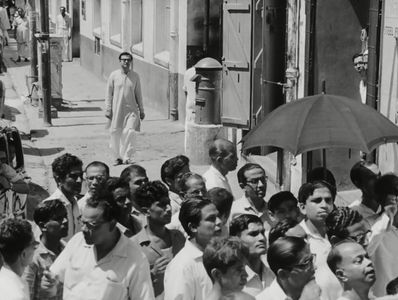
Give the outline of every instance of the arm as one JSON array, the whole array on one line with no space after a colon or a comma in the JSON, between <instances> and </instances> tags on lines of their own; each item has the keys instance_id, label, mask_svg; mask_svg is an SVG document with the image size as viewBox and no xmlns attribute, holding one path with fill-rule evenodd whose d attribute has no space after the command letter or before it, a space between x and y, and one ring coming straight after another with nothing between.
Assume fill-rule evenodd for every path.
<instances>
[{"instance_id":1,"label":"arm","mask_svg":"<svg viewBox=\"0 0 398 300\"><path fill-rule=\"evenodd\" d=\"M140 111L140 118L142 121L145 117L144 109L143 104L141 88L140 79L138 75L137 76L137 83L135 89L135 96L137 103L138 106Z\"/></svg>"},{"instance_id":2,"label":"arm","mask_svg":"<svg viewBox=\"0 0 398 300\"><path fill-rule=\"evenodd\" d=\"M107 86L105 98L105 116L110 119L112 118L112 107L114 88L113 75L111 74L108 79L107 84Z\"/></svg>"},{"instance_id":3,"label":"arm","mask_svg":"<svg viewBox=\"0 0 398 300\"><path fill-rule=\"evenodd\" d=\"M26 267L22 276L23 280L24 278L28 284L29 287L30 299L34 299L35 292L35 283L37 279L38 267L35 262L33 262L28 266Z\"/></svg>"},{"instance_id":4,"label":"arm","mask_svg":"<svg viewBox=\"0 0 398 300\"><path fill-rule=\"evenodd\" d=\"M132 271L132 276L129 283L128 291L128 295L130 300L155 300L152 284L149 267L149 263L143 253L142 258L140 262L139 266Z\"/></svg>"}]
</instances>

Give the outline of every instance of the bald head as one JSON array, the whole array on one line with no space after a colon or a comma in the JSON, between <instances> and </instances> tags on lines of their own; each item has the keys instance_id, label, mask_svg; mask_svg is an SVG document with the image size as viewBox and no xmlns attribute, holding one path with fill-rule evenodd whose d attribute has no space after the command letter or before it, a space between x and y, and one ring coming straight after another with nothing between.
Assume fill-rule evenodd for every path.
<instances>
[{"instance_id":1,"label":"bald head","mask_svg":"<svg viewBox=\"0 0 398 300\"><path fill-rule=\"evenodd\" d=\"M238 160L236 152L236 145L231 142L225 139L217 139L210 145L209 152L209 156L211 159L213 166L217 168L224 175L230 171L236 170L237 164L237 160Z\"/></svg>"}]
</instances>

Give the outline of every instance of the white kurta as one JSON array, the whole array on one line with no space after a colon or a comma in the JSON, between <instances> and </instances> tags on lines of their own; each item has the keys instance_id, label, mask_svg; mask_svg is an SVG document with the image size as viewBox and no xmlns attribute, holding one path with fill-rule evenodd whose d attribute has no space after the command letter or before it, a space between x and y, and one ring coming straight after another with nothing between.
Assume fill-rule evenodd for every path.
<instances>
[{"instance_id":1,"label":"white kurta","mask_svg":"<svg viewBox=\"0 0 398 300\"><path fill-rule=\"evenodd\" d=\"M144 112L141 89L140 80L138 74L131 70L127 75L121 70L116 70L110 74L107 84L107 90L105 102L105 109L107 113L111 112L112 117L110 125L110 136L111 134L110 147L114 154L115 158L119 158L125 160L132 159L135 151L136 137L136 133L140 131L140 112Z\"/></svg>"},{"instance_id":2,"label":"white kurta","mask_svg":"<svg viewBox=\"0 0 398 300\"><path fill-rule=\"evenodd\" d=\"M71 36L71 30L72 24L70 16L66 13L64 17L60 14L59 14L56 19L56 33L63 36L63 56L62 54L63 61L70 61L72 60L71 51L71 45L69 37Z\"/></svg>"}]
</instances>

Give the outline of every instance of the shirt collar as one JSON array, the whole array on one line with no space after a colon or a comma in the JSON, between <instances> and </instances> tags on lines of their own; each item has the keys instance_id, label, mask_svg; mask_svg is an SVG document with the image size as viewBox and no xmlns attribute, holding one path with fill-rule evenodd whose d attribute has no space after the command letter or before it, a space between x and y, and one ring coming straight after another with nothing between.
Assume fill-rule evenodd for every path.
<instances>
[{"instance_id":1,"label":"shirt collar","mask_svg":"<svg viewBox=\"0 0 398 300\"><path fill-rule=\"evenodd\" d=\"M225 181L228 181L226 177L227 176L222 175L219 170L217 170L212 164L210 167L211 172L216 176L221 179Z\"/></svg>"},{"instance_id":2,"label":"shirt collar","mask_svg":"<svg viewBox=\"0 0 398 300\"><path fill-rule=\"evenodd\" d=\"M120 231L120 236L118 241L113 249L103 258L98 262L101 263L109 260L111 257L116 256L125 258L129 256L127 256L129 245L129 239L121 232L119 228L116 228ZM94 245L88 245L88 244L84 242L84 247L89 248L93 248L94 251Z\"/></svg>"},{"instance_id":3,"label":"shirt collar","mask_svg":"<svg viewBox=\"0 0 398 300\"><path fill-rule=\"evenodd\" d=\"M277 281L277 279L274 279L269 288L269 294L273 296L273 299L288 300L293 300L288 296L287 296Z\"/></svg>"},{"instance_id":4,"label":"shirt collar","mask_svg":"<svg viewBox=\"0 0 398 300\"><path fill-rule=\"evenodd\" d=\"M65 206L71 206L72 204L69 200L58 187L53 194L48 198L45 200L50 200L57 199L61 200ZM73 200L76 204L76 197L73 197L73 198L72 202Z\"/></svg>"},{"instance_id":5,"label":"shirt collar","mask_svg":"<svg viewBox=\"0 0 398 300\"><path fill-rule=\"evenodd\" d=\"M304 218L299 224L303 229L307 236L316 239L321 240L325 240L329 241L326 235L326 238L322 237L319 233L311 231L309 227L307 226L306 221Z\"/></svg>"},{"instance_id":6,"label":"shirt collar","mask_svg":"<svg viewBox=\"0 0 398 300\"><path fill-rule=\"evenodd\" d=\"M202 258L203 254L203 252L194 245L191 241L187 239L184 246L185 252L194 259Z\"/></svg>"}]
</instances>

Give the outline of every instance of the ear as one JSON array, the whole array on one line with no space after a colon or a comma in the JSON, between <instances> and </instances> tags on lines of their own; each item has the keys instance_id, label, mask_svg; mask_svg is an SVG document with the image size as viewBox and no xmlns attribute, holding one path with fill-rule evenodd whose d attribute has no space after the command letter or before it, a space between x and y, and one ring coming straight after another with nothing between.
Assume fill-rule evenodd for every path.
<instances>
[{"instance_id":1,"label":"ear","mask_svg":"<svg viewBox=\"0 0 398 300\"><path fill-rule=\"evenodd\" d=\"M306 211L305 207L306 209L306 204L304 203L299 202L298 205L300 212L304 215L306 215Z\"/></svg>"},{"instance_id":2,"label":"ear","mask_svg":"<svg viewBox=\"0 0 398 300\"><path fill-rule=\"evenodd\" d=\"M173 180L168 179L170 178L165 178L165 181L168 186L168 187L172 186L173 182Z\"/></svg>"},{"instance_id":3,"label":"ear","mask_svg":"<svg viewBox=\"0 0 398 300\"><path fill-rule=\"evenodd\" d=\"M339 268L337 269L336 270L335 274L338 279L343 282L347 282L348 279L344 271L345 270L343 270Z\"/></svg>"},{"instance_id":4,"label":"ear","mask_svg":"<svg viewBox=\"0 0 398 300\"><path fill-rule=\"evenodd\" d=\"M246 185L245 183L241 182L239 182L239 185L241 189L245 189Z\"/></svg>"},{"instance_id":5,"label":"ear","mask_svg":"<svg viewBox=\"0 0 398 300\"><path fill-rule=\"evenodd\" d=\"M115 228L117 224L117 221L115 220L111 220L113 221L110 221L109 227L110 231L113 231Z\"/></svg>"},{"instance_id":6,"label":"ear","mask_svg":"<svg viewBox=\"0 0 398 300\"><path fill-rule=\"evenodd\" d=\"M330 237L330 243L333 245L339 242L340 240L337 236L333 235Z\"/></svg>"},{"instance_id":7,"label":"ear","mask_svg":"<svg viewBox=\"0 0 398 300\"><path fill-rule=\"evenodd\" d=\"M195 225L191 222L189 222L188 225L188 227L191 233L195 233L196 235L197 231L197 226Z\"/></svg>"},{"instance_id":8,"label":"ear","mask_svg":"<svg viewBox=\"0 0 398 300\"><path fill-rule=\"evenodd\" d=\"M221 278L222 274L220 270L216 268L214 268L210 271L211 275L211 279L212 278L214 282L220 282L221 280Z\"/></svg>"},{"instance_id":9,"label":"ear","mask_svg":"<svg viewBox=\"0 0 398 300\"><path fill-rule=\"evenodd\" d=\"M279 269L277 272L276 276L277 274L277 278L278 277L282 279L286 279L289 275L290 271L289 273L288 271L283 269Z\"/></svg>"},{"instance_id":10,"label":"ear","mask_svg":"<svg viewBox=\"0 0 398 300\"><path fill-rule=\"evenodd\" d=\"M149 215L149 208L145 207L142 207L141 210L142 213L147 216Z\"/></svg>"},{"instance_id":11,"label":"ear","mask_svg":"<svg viewBox=\"0 0 398 300\"><path fill-rule=\"evenodd\" d=\"M37 224L42 232L45 232L46 230L46 223L42 222L40 222Z\"/></svg>"}]
</instances>

